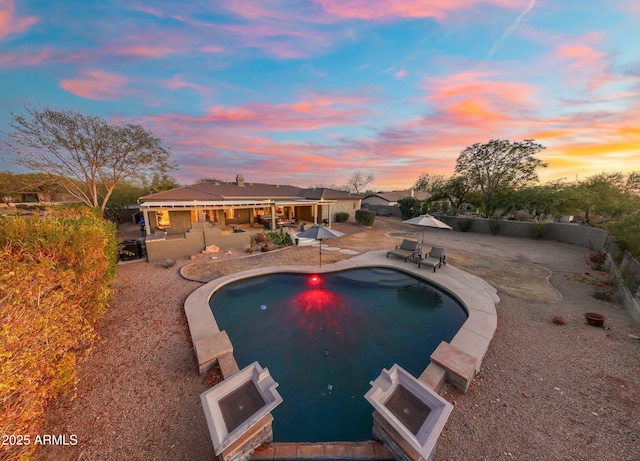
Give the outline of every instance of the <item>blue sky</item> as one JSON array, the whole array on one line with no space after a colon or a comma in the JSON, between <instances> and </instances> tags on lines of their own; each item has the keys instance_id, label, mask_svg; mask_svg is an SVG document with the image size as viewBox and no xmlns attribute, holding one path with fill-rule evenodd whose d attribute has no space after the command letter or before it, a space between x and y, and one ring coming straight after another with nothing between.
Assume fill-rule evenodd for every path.
<instances>
[{"instance_id":1,"label":"blue sky","mask_svg":"<svg viewBox=\"0 0 640 461\"><path fill-rule=\"evenodd\" d=\"M543 181L556 178L581 179L602 171L640 171L640 7L637 1L443 0L290 0L160 1L118 0L57 2L0 0L0 139L5 136L12 113L22 113L25 104L69 110L141 124L162 139L181 168L174 175L184 185L207 176L231 180L241 172L247 181L307 185L344 185L356 169L375 174L374 189L409 188L421 173L452 175L457 157L465 147L497 138L514 140L533 139L547 147L538 156L551 165L539 175ZM15 169L5 160L0 169Z\"/></svg>"}]
</instances>

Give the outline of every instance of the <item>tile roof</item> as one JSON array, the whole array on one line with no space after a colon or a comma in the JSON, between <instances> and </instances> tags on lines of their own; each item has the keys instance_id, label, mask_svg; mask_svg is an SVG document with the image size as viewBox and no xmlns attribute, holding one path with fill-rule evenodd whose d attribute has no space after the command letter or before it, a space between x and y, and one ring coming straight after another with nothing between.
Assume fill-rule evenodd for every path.
<instances>
[{"instance_id":1,"label":"tile roof","mask_svg":"<svg viewBox=\"0 0 640 461\"><path fill-rule=\"evenodd\" d=\"M299 196L310 199L324 199L328 200L345 199L361 199L362 197L358 195L345 191L333 189L325 188L308 188L300 191Z\"/></svg>"},{"instance_id":2,"label":"tile roof","mask_svg":"<svg viewBox=\"0 0 640 461\"><path fill-rule=\"evenodd\" d=\"M407 197L411 197L411 190L403 190L401 191L396 191L380 192L376 194L370 195L367 197L372 197L372 196L381 198L389 202L396 202L401 199ZM413 195L416 199L421 200L426 200L430 195L426 192L414 192Z\"/></svg>"},{"instance_id":3,"label":"tile roof","mask_svg":"<svg viewBox=\"0 0 640 461\"><path fill-rule=\"evenodd\" d=\"M289 199L293 200L302 198L311 199L326 199L330 200L341 199L358 199L362 197L343 191L325 188L302 189L295 186L244 182L244 186L240 186L235 183L216 183L207 181L141 197L139 201L215 201L241 199Z\"/></svg>"}]
</instances>

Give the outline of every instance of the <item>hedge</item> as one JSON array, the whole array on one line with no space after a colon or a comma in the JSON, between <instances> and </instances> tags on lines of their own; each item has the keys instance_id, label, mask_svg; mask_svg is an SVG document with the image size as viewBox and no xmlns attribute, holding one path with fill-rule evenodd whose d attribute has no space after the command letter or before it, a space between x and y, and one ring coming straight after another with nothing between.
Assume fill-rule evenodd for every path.
<instances>
[{"instance_id":1,"label":"hedge","mask_svg":"<svg viewBox=\"0 0 640 461\"><path fill-rule=\"evenodd\" d=\"M339 223L346 222L349 218L349 213L343 212L337 212L335 215L335 221Z\"/></svg>"},{"instance_id":2,"label":"hedge","mask_svg":"<svg viewBox=\"0 0 640 461\"><path fill-rule=\"evenodd\" d=\"M369 210L362 209L355 211L355 218L357 223L363 226L368 226L368 227L372 226L375 220L375 212Z\"/></svg>"},{"instance_id":3,"label":"hedge","mask_svg":"<svg viewBox=\"0 0 640 461\"><path fill-rule=\"evenodd\" d=\"M116 268L117 245L115 227L89 209L62 209L44 217L0 219L0 429L2 434L15 435L37 434L41 426L46 403L49 399L74 389L77 381L76 362L90 350L96 339L93 324L106 309ZM3 449L10 459L29 459L34 448L33 444L25 446L8 446Z\"/></svg>"}]
</instances>

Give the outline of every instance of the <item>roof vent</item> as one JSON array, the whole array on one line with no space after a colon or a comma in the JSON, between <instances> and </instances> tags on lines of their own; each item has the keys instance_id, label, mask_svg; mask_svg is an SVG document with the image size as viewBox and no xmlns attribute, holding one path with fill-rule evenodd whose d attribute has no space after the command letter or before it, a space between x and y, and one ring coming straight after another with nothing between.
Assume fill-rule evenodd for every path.
<instances>
[{"instance_id":1,"label":"roof vent","mask_svg":"<svg viewBox=\"0 0 640 461\"><path fill-rule=\"evenodd\" d=\"M243 175L239 174L238 174L236 178L236 184L240 187L244 187L244 179Z\"/></svg>"}]
</instances>

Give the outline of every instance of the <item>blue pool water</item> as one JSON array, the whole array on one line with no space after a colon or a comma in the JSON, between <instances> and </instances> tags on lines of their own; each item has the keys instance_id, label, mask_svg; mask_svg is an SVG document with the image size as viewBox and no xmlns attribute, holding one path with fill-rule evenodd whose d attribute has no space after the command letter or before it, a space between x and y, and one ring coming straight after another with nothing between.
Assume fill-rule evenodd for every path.
<instances>
[{"instance_id":1,"label":"blue pool water","mask_svg":"<svg viewBox=\"0 0 640 461\"><path fill-rule=\"evenodd\" d=\"M278 390L285 401L273 411L274 442L358 441L371 439L373 409L363 397L381 371L397 363L417 378L429 363L429 357L441 341L450 341L467 319L467 312L452 296L423 280L399 271L388 269L368 268L318 275L292 274L269 275L242 280L226 286L213 295L210 302L212 311L221 330L226 330L234 347L234 355L240 369L255 361L268 368L279 385Z\"/></svg>"}]
</instances>

